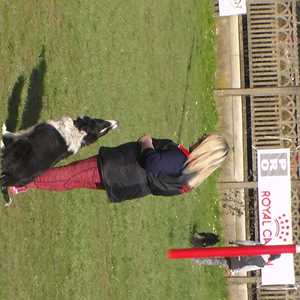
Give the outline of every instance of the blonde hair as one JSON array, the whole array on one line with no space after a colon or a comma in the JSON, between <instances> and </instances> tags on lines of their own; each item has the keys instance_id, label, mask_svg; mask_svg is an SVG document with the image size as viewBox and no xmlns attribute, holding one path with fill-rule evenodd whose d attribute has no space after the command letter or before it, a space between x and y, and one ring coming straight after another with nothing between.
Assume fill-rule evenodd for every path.
<instances>
[{"instance_id":1,"label":"blonde hair","mask_svg":"<svg viewBox=\"0 0 300 300\"><path fill-rule=\"evenodd\" d=\"M192 147L193 149L189 156L187 162L186 160L184 171L183 169L183 174L187 176L187 180L186 184L192 189L197 187L221 165L226 158L229 152L229 147L224 137L218 134L209 134L199 143Z\"/></svg>"}]
</instances>

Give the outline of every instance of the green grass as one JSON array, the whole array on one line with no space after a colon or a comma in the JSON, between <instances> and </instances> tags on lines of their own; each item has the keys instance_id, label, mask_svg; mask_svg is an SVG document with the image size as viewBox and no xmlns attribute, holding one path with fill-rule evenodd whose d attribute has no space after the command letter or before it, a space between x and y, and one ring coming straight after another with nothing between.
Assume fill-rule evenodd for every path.
<instances>
[{"instance_id":1,"label":"green grass","mask_svg":"<svg viewBox=\"0 0 300 300\"><path fill-rule=\"evenodd\" d=\"M85 149L67 161L83 158L96 153L100 145L115 145L134 139L147 132L157 137L168 137L188 145L192 143L205 132L216 129L217 117L212 94L215 70L214 25L210 0L162 1L74 1L1 1L0 6L0 67L1 97L0 122L8 118L19 127L25 126L38 119L58 118L65 114L73 116L84 114L120 121L120 129L105 136L96 144ZM226 299L226 287L222 271L213 267L207 268L192 265L190 261L170 261L166 259L166 252L168 248L189 246L190 231L194 225L200 230L218 230L218 201L215 189L216 176L212 176L196 191L183 197L164 198L160 197L149 197L114 205L109 203L104 192L83 190L64 193L50 193L35 191L19 196L13 208L7 209L0 207L0 299L99 299L103 300L128 299ZM9 108L8 99L18 100L20 97L19 112L17 103ZM21 84L16 84L19 77Z\"/></svg>"}]
</instances>

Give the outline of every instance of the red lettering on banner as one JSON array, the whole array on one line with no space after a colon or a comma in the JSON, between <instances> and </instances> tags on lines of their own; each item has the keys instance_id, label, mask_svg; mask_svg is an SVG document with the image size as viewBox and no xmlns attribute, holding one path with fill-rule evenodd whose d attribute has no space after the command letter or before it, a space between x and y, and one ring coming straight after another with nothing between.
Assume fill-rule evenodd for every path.
<instances>
[{"instance_id":1,"label":"red lettering on banner","mask_svg":"<svg viewBox=\"0 0 300 300\"><path fill-rule=\"evenodd\" d=\"M268 229L266 229L263 231L263 235L265 243L266 244L268 244L272 239L272 231Z\"/></svg>"},{"instance_id":2,"label":"red lettering on banner","mask_svg":"<svg viewBox=\"0 0 300 300\"><path fill-rule=\"evenodd\" d=\"M271 219L271 209L270 211L271 206L269 204L268 207L263 209L263 211L262 209L263 213L264 213L269 217L266 219Z\"/></svg>"},{"instance_id":3,"label":"red lettering on banner","mask_svg":"<svg viewBox=\"0 0 300 300\"><path fill-rule=\"evenodd\" d=\"M262 199L262 202L263 206L270 206L271 202L270 198L265 197L265 198Z\"/></svg>"},{"instance_id":4,"label":"red lettering on banner","mask_svg":"<svg viewBox=\"0 0 300 300\"><path fill-rule=\"evenodd\" d=\"M269 220L263 220L262 223L263 226L267 225L265 224L269 224L272 222Z\"/></svg>"},{"instance_id":5,"label":"red lettering on banner","mask_svg":"<svg viewBox=\"0 0 300 300\"><path fill-rule=\"evenodd\" d=\"M272 201L270 197L271 196L271 192L269 191L262 191L261 194L262 200L261 198L261 203L263 207L262 212L261 210L262 226L271 225L272 221L271 222L272 218L271 207ZM262 233L265 244L268 244L272 239L273 234L271 229L264 229Z\"/></svg>"},{"instance_id":6,"label":"red lettering on banner","mask_svg":"<svg viewBox=\"0 0 300 300\"><path fill-rule=\"evenodd\" d=\"M263 232L263 236L266 237L271 237L272 235L272 231L268 229L265 229Z\"/></svg>"},{"instance_id":7,"label":"red lettering on banner","mask_svg":"<svg viewBox=\"0 0 300 300\"><path fill-rule=\"evenodd\" d=\"M264 212L262 212L263 220L270 220L271 219L270 215L269 215Z\"/></svg>"},{"instance_id":8,"label":"red lettering on banner","mask_svg":"<svg viewBox=\"0 0 300 300\"><path fill-rule=\"evenodd\" d=\"M267 196L265 197L269 197L271 193L268 191L262 191L262 197Z\"/></svg>"}]
</instances>

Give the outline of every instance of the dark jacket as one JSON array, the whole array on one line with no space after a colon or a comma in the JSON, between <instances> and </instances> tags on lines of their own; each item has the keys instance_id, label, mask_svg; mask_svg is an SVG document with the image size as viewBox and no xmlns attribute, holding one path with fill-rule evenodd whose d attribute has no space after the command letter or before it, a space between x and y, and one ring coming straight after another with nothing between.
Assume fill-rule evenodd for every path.
<instances>
[{"instance_id":1,"label":"dark jacket","mask_svg":"<svg viewBox=\"0 0 300 300\"><path fill-rule=\"evenodd\" d=\"M143 197L150 194L167 196L176 195L186 191L185 186L186 179L184 175L174 176L168 176L162 175L157 176L145 170L140 163L141 156L139 142L130 142L113 148L107 147L101 147L99 151L98 160L98 164L100 175L102 179L102 183L106 191L109 198L112 202L120 202L126 200ZM158 150L177 149L178 145L170 140L162 139L153 139L153 146Z\"/></svg>"},{"instance_id":2,"label":"dark jacket","mask_svg":"<svg viewBox=\"0 0 300 300\"><path fill-rule=\"evenodd\" d=\"M180 176L184 167L184 163L186 162L187 158L184 153L182 153L177 147L173 149L158 150L151 148L145 149L141 154L140 165L145 169L147 173L151 173L155 176L167 175L172 176Z\"/></svg>"},{"instance_id":3,"label":"dark jacket","mask_svg":"<svg viewBox=\"0 0 300 300\"><path fill-rule=\"evenodd\" d=\"M227 258L226 257L229 268L232 270L240 269L246 266L256 266L262 268L268 263L262 258L264 257L260 256L241 256L239 257L233 257Z\"/></svg>"}]
</instances>

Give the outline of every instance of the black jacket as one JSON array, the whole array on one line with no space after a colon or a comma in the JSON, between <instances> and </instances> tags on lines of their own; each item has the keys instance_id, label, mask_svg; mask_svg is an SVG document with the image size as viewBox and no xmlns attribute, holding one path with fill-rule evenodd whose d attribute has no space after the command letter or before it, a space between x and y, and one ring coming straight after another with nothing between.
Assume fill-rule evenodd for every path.
<instances>
[{"instance_id":1,"label":"black jacket","mask_svg":"<svg viewBox=\"0 0 300 300\"><path fill-rule=\"evenodd\" d=\"M262 268L268 263L262 258L264 257L258 256L242 256L238 257L233 257L227 258L228 265L231 270L241 269L242 268L246 266L256 266Z\"/></svg>"},{"instance_id":2,"label":"black jacket","mask_svg":"<svg viewBox=\"0 0 300 300\"><path fill-rule=\"evenodd\" d=\"M143 197L150 194L168 196L182 194L182 188L187 179L182 174L176 177L168 176L155 176L151 173L147 173L144 168L142 168L139 162L140 158L140 147L138 142L130 142L113 148L107 147L101 147L99 151L98 160L98 164L100 175L102 179L102 183L106 191L109 198L112 202L120 202L126 200ZM170 149L179 146L170 140L162 139L153 139L153 146L158 150Z\"/></svg>"}]
</instances>

